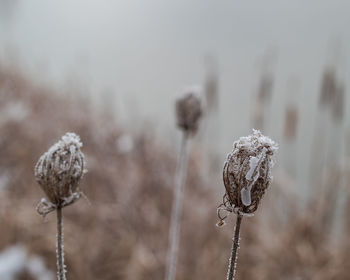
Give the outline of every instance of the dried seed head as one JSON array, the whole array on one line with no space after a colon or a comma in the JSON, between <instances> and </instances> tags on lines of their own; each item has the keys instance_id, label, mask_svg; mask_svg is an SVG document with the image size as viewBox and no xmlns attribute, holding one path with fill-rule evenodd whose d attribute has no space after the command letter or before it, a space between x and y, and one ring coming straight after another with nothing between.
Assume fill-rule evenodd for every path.
<instances>
[{"instance_id":1,"label":"dried seed head","mask_svg":"<svg viewBox=\"0 0 350 280\"><path fill-rule=\"evenodd\" d=\"M321 82L320 97L319 101L321 106L327 106L332 103L333 98L336 94L337 88L337 81L335 69L331 67L327 67L323 73L323 77Z\"/></svg>"},{"instance_id":2,"label":"dried seed head","mask_svg":"<svg viewBox=\"0 0 350 280\"><path fill-rule=\"evenodd\" d=\"M284 138L288 141L294 140L296 138L297 128L298 116L298 112L296 106L290 105L289 105L286 110L285 124L284 127Z\"/></svg>"},{"instance_id":3,"label":"dried seed head","mask_svg":"<svg viewBox=\"0 0 350 280\"><path fill-rule=\"evenodd\" d=\"M81 151L82 144L79 136L74 133L67 133L45 153L40 158L35 167L35 176L36 180L43 190L50 201L48 202L42 200L37 209L40 214L39 208L63 207L72 203L80 197L80 193L78 187L79 182L85 172L85 166L84 155Z\"/></svg>"},{"instance_id":4,"label":"dried seed head","mask_svg":"<svg viewBox=\"0 0 350 280\"><path fill-rule=\"evenodd\" d=\"M233 143L233 151L227 155L227 159L224 165L223 174L223 179L226 190L227 199L232 209L241 214L251 214L255 212L261 199L272 180L271 173L271 168L273 164L272 156L277 148L277 144L269 138L261 134L261 132L257 130L253 130L253 134L246 137L242 137Z\"/></svg>"},{"instance_id":5,"label":"dried seed head","mask_svg":"<svg viewBox=\"0 0 350 280\"><path fill-rule=\"evenodd\" d=\"M176 111L177 123L178 127L188 133L193 134L198 130L199 120L202 115L202 110L201 99L199 98L194 90L190 91L184 96L176 101Z\"/></svg>"}]
</instances>

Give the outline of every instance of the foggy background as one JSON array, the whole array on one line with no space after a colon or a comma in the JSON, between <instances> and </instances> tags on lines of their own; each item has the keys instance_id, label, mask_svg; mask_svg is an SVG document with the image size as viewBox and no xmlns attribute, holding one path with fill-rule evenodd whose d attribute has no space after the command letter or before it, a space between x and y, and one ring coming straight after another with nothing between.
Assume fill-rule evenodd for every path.
<instances>
[{"instance_id":1,"label":"foggy background","mask_svg":"<svg viewBox=\"0 0 350 280\"><path fill-rule=\"evenodd\" d=\"M216 130L215 148L223 159L234 139L249 132L252 126L251 113L261 74L268 71L273 78L272 97L269 120L263 131L280 142L286 103L296 103L299 108L298 136L297 143L301 154L297 157L302 167L308 160L315 114L323 68L329 64L335 65L339 77L347 88L347 63L350 39L350 1L220 1L131 1L38 1L2 0L0 8L0 57L3 62L16 63L36 80L60 89L74 88L87 98L93 99L95 103L113 110L119 122L130 123L135 127L141 127L148 121L153 121L155 133L170 135L174 124L172 103L186 86L202 85L207 74L213 69L218 75L219 113L215 122ZM346 128L349 128L349 113L345 111ZM349 98L345 98L346 107L349 107ZM299 176L303 177L303 170L299 170Z\"/></svg>"},{"instance_id":2,"label":"foggy background","mask_svg":"<svg viewBox=\"0 0 350 280\"><path fill-rule=\"evenodd\" d=\"M34 210L36 204L43 195L34 179L33 168L39 156L68 130L75 130L82 138L89 171L82 185L93 206L80 201L65 210L69 279L162 279L164 275L169 223L180 138L174 119L174 101L189 87L201 88L206 108L199 132L191 143L191 155L186 186L178 279L217 279L224 278L232 234L231 220L224 230L215 228L216 208L224 193L221 173L226 154L231 151L233 141L257 128L277 142L280 147L273 172L274 183L255 217L244 221L238 279L343 280L349 276L350 226L350 100L349 96L350 4L349 0L289 1L275 0L253 1L220 1L198 0L158 1L66 0L58 1L0 0L0 224L4 230L0 239L0 277L5 274L9 264L21 265L23 269L9 280L31 280L33 259L39 255L44 280L53 279L55 268L54 244L55 240L55 219L51 216L44 222ZM95 245L91 250L86 243Z\"/></svg>"}]
</instances>

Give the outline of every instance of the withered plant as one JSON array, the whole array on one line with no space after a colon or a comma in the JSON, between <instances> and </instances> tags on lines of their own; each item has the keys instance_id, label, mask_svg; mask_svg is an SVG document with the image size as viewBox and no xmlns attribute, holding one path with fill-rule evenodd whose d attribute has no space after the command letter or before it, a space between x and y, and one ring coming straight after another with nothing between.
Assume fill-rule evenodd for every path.
<instances>
[{"instance_id":1,"label":"withered plant","mask_svg":"<svg viewBox=\"0 0 350 280\"><path fill-rule=\"evenodd\" d=\"M175 185L175 194L173 202L173 206L171 216L171 221L169 235L169 242L168 257L166 275L166 280L174 280L176 275L176 270L179 247L180 219L181 215L183 196L183 191L186 175L188 160L188 139L195 134L198 128L200 118L202 114L202 110L201 101L196 92L190 91L181 98L177 100L175 105L177 121L177 125L183 134L181 146L179 162L178 163L176 180Z\"/></svg>"},{"instance_id":2,"label":"withered plant","mask_svg":"<svg viewBox=\"0 0 350 280\"><path fill-rule=\"evenodd\" d=\"M237 215L236 223L233 240L227 275L227 280L233 280L235 276L240 236L240 228L243 216L251 216L257 209L261 199L272 181L271 170L273 163L272 156L277 148L277 144L269 138L263 135L257 130L253 130L253 134L246 137L242 137L233 143L233 148L232 152L228 154L223 171L223 180L226 191L223 199L223 203L219 205L217 210L219 219L218 226L224 225L224 221L228 215L222 216L221 212L232 213Z\"/></svg>"},{"instance_id":3,"label":"withered plant","mask_svg":"<svg viewBox=\"0 0 350 280\"><path fill-rule=\"evenodd\" d=\"M73 203L81 197L81 193L78 187L79 182L83 176L85 171L85 166L84 155L81 151L82 144L79 136L73 133L67 133L45 153L40 158L35 167L35 177L38 183L46 195L49 201L43 197L37 207L38 213L44 217L49 213L56 210L57 216L57 276L58 280L66 280L66 270L64 262L63 227L62 208L63 208Z\"/></svg>"}]
</instances>

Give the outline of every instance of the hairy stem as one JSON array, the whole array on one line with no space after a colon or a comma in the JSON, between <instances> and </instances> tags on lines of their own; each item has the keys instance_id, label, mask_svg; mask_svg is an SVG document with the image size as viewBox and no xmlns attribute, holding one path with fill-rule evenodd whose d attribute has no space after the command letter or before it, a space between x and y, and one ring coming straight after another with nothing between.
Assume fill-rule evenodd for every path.
<instances>
[{"instance_id":1,"label":"hairy stem","mask_svg":"<svg viewBox=\"0 0 350 280\"><path fill-rule=\"evenodd\" d=\"M186 175L187 166L188 162L187 147L188 138L187 133L184 132L181 145L180 156L177 173L175 191L175 196L172 210L170 230L169 233L169 241L170 243L168 251L168 259L166 275L166 280L174 280L176 275L177 257L178 259L179 243L180 220L182 209L183 191Z\"/></svg>"},{"instance_id":2,"label":"hairy stem","mask_svg":"<svg viewBox=\"0 0 350 280\"><path fill-rule=\"evenodd\" d=\"M65 272L64 257L64 252L63 247L64 249L63 242L63 226L62 209L61 207L57 207L57 252L57 276L58 280L66 280Z\"/></svg>"},{"instance_id":3,"label":"hairy stem","mask_svg":"<svg viewBox=\"0 0 350 280\"><path fill-rule=\"evenodd\" d=\"M233 242L232 246L231 253L227 275L227 280L233 280L235 279L235 275L237 263L238 253L239 246L240 232L240 228L241 222L243 217L242 216L238 214L237 216L235 229L234 234Z\"/></svg>"}]
</instances>

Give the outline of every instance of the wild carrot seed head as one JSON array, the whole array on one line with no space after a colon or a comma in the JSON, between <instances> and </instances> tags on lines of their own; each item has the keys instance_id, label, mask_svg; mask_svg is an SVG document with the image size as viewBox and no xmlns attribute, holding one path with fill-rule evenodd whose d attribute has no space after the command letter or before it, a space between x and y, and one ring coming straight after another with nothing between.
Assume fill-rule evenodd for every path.
<instances>
[{"instance_id":1,"label":"wild carrot seed head","mask_svg":"<svg viewBox=\"0 0 350 280\"><path fill-rule=\"evenodd\" d=\"M41 187L52 204L56 206L64 206L70 204L80 197L80 193L78 189L78 185L85 172L85 164L84 155L81 151L82 144L79 136L74 133L67 133L45 153L40 158L35 167L35 176L36 180Z\"/></svg>"},{"instance_id":2,"label":"wild carrot seed head","mask_svg":"<svg viewBox=\"0 0 350 280\"><path fill-rule=\"evenodd\" d=\"M259 203L266 190L269 186L272 180L271 171L273 164L272 156L277 148L277 144L269 138L261 134L261 132L257 130L253 130L253 134L246 137L242 137L233 143L233 148L232 152L228 154L223 171L223 179L226 191L226 195L231 207L240 214L252 214L257 210Z\"/></svg>"}]
</instances>

